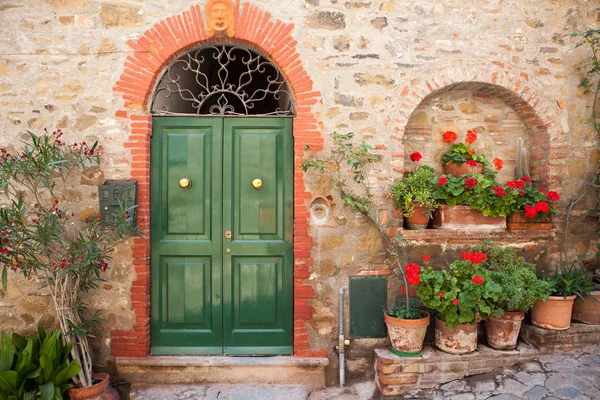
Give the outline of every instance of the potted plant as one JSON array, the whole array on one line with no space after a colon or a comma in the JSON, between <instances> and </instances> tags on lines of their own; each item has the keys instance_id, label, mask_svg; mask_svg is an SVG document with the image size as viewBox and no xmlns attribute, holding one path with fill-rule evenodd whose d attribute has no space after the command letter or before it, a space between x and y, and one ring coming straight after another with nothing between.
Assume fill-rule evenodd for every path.
<instances>
[{"instance_id":1,"label":"potted plant","mask_svg":"<svg viewBox=\"0 0 600 400\"><path fill-rule=\"evenodd\" d=\"M547 191L545 187L537 188L533 185L529 176L524 176L523 178L512 181L506 183L511 189L519 191L519 196L517 199L517 211L508 217L508 228L512 230L527 229L552 229L551 216L558 214L555 203L560 199L560 195L554 191Z\"/></svg>"},{"instance_id":2,"label":"potted plant","mask_svg":"<svg viewBox=\"0 0 600 400\"><path fill-rule=\"evenodd\" d=\"M597 269L596 274L588 273L583 266L577 268L580 275L579 280L581 282L580 287L580 292L576 293L577 297L574 302L573 309L572 319L576 321L594 325L600 325L600 276Z\"/></svg>"},{"instance_id":3,"label":"potted plant","mask_svg":"<svg viewBox=\"0 0 600 400\"><path fill-rule=\"evenodd\" d=\"M480 174L485 166L488 165L488 161L484 154L477 154L471 146L477 139L477 134L472 130L468 130L464 143L457 143L453 144L449 150L443 153L441 158L443 171L444 174L459 177L465 174ZM446 131L443 135L443 140L447 143L452 143L457 140L457 134L452 131ZM495 165L502 161L494 159Z\"/></svg>"},{"instance_id":4,"label":"potted plant","mask_svg":"<svg viewBox=\"0 0 600 400\"><path fill-rule=\"evenodd\" d=\"M97 143L89 147L85 142L68 145L62 140L63 133L59 130L50 135L37 136L28 131L29 140L18 154L10 154L5 150L1 150L0 165L0 188L8 201L5 207L0 208L0 233L1 237L0 258L3 288L7 286L8 271L20 272L26 277L34 277L50 292L64 341L71 344L70 351L72 359L81 365L81 370L74 379L76 385L85 388L97 383L106 387L108 375L104 376L104 383L92 374L92 359L87 337L99 322L97 313L88 312L79 294L96 288L102 280L101 275L107 268L116 245L120 239L139 233L133 221L133 209L121 208L115 219L115 226L105 226L101 224L101 217L80 221L60 202L58 191L70 187L74 175L99 162Z\"/></svg>"},{"instance_id":5,"label":"potted plant","mask_svg":"<svg viewBox=\"0 0 600 400\"><path fill-rule=\"evenodd\" d=\"M462 253L462 260L456 260L446 269L437 270L429 267L420 272L420 280L417 286L417 294L425 306L438 312L436 320L435 333L435 343L438 348L446 352L454 354L465 354L477 349L477 322L481 319L487 318L491 313L500 293L500 287L490 279L489 272L480 264L487 258L484 253L467 251Z\"/></svg>"},{"instance_id":6,"label":"potted plant","mask_svg":"<svg viewBox=\"0 0 600 400\"><path fill-rule=\"evenodd\" d=\"M573 306L575 298L579 296L583 298L589 287L588 278L587 274L577 265L565 266L562 270L549 274L545 273L540 276L551 284L551 294L549 298L545 300L538 300L535 304L531 312L531 320L533 325L548 329L557 330L565 330L569 328L572 315Z\"/></svg>"},{"instance_id":7,"label":"potted plant","mask_svg":"<svg viewBox=\"0 0 600 400\"><path fill-rule=\"evenodd\" d=\"M408 173L403 179L395 181L391 189L395 205L397 209L401 209L404 217L404 226L409 229L426 229L432 216L434 210L438 205L434 195L434 187L436 180L434 169L429 166L423 165Z\"/></svg>"},{"instance_id":8,"label":"potted plant","mask_svg":"<svg viewBox=\"0 0 600 400\"><path fill-rule=\"evenodd\" d=\"M394 354L404 357L414 357L420 355L422 351L425 335L430 321L430 317L428 313L417 308L415 299L410 299L407 308L406 297L396 296L395 302L387 308L384 317L390 342L390 349Z\"/></svg>"},{"instance_id":9,"label":"potted plant","mask_svg":"<svg viewBox=\"0 0 600 400\"><path fill-rule=\"evenodd\" d=\"M485 168L482 174L456 176L448 175L443 175L435 186L434 194L440 205L434 216L433 227L443 229L474 229L501 230L506 228L506 216L516 211L517 205L518 191L495 181L496 171Z\"/></svg>"},{"instance_id":10,"label":"potted plant","mask_svg":"<svg viewBox=\"0 0 600 400\"><path fill-rule=\"evenodd\" d=\"M490 271L490 278L501 287L497 300L493 304L493 311L489 318L485 321L487 341L490 346L497 349L512 349L516 347L522 320L524 319L525 312L531 309L537 300L547 299L550 294L551 288L550 283L537 277L534 264L528 263L522 256L518 256L516 249L503 247L496 245L486 245L481 248L488 256L483 265Z\"/></svg>"}]
</instances>

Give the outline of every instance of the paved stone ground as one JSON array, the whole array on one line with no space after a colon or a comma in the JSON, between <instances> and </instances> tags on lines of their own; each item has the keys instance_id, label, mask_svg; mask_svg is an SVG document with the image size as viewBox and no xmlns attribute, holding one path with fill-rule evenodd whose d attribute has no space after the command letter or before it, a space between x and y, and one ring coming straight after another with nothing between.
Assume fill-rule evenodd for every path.
<instances>
[{"instance_id":1,"label":"paved stone ground","mask_svg":"<svg viewBox=\"0 0 600 400\"><path fill-rule=\"evenodd\" d=\"M346 388L329 388L312 392L304 386L284 385L194 385L135 386L131 392L131 399L136 400L297 400L377 400L381 399L478 400L488 399L493 400L541 400L600 399L600 346L592 346L583 349L541 357L536 361L530 361L510 367L503 367L486 374L472 376L461 380L457 380L426 390L415 391L399 397L382 398L373 381L352 384Z\"/></svg>"}]
</instances>

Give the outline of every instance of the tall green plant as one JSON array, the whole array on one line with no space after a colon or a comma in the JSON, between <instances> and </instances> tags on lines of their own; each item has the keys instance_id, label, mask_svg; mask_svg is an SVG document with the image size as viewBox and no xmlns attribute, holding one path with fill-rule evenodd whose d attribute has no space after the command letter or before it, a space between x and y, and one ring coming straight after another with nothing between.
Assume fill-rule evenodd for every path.
<instances>
[{"instance_id":1,"label":"tall green plant","mask_svg":"<svg viewBox=\"0 0 600 400\"><path fill-rule=\"evenodd\" d=\"M50 135L38 136L28 131L29 139L19 153L11 154L1 149L0 164L0 189L8 203L0 209L0 262L2 266L2 284L6 289L9 269L21 273L26 277L34 276L51 294L64 339L74 344L71 349L72 356L83 366L77 383L85 387L91 385L92 359L87 337L97 320L97 313L87 318L81 313L86 310L79 294L98 287L98 283L102 281L101 275L108 267L113 252L120 239L139 234L133 218L133 207L123 208L117 216L114 228L101 225L101 218L87 219L82 225L60 200L57 191L70 186L75 175L100 162L96 142L89 147L85 142L68 145L63 141L61 130Z\"/></svg>"},{"instance_id":2,"label":"tall green plant","mask_svg":"<svg viewBox=\"0 0 600 400\"><path fill-rule=\"evenodd\" d=\"M403 179L396 180L392 186L391 190L394 201L397 208L402 210L404 217L411 217L414 213L414 207L415 203L422 207L427 207L430 211L438 207L438 203L434 195L434 189L436 182L436 177L434 169L432 167L424 165L417 168L414 171L407 173Z\"/></svg>"}]
</instances>

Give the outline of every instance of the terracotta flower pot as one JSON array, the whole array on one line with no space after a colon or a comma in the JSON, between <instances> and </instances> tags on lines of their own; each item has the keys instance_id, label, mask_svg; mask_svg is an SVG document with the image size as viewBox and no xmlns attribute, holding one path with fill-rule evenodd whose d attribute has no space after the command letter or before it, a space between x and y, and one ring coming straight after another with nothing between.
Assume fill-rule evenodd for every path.
<instances>
[{"instance_id":1,"label":"terracotta flower pot","mask_svg":"<svg viewBox=\"0 0 600 400\"><path fill-rule=\"evenodd\" d=\"M415 230L426 229L429 223L432 214L431 209L426 207L422 207L419 205L414 205L413 207L414 213L409 217L404 217L404 228L411 230Z\"/></svg>"},{"instance_id":2,"label":"terracotta flower pot","mask_svg":"<svg viewBox=\"0 0 600 400\"><path fill-rule=\"evenodd\" d=\"M589 294L595 299L595 305L591 299L587 298L583 299L577 298L574 303L572 319L587 324L600 325L600 291L593 291Z\"/></svg>"},{"instance_id":3,"label":"terracotta flower pot","mask_svg":"<svg viewBox=\"0 0 600 400\"><path fill-rule=\"evenodd\" d=\"M537 301L531 311L531 320L533 325L547 329L560 330L565 330L569 328L570 324L574 301L576 296L572 295L565 298L561 296L550 296L548 300L542 301Z\"/></svg>"},{"instance_id":4,"label":"terracotta flower pot","mask_svg":"<svg viewBox=\"0 0 600 400\"><path fill-rule=\"evenodd\" d=\"M459 230L502 230L506 229L506 217L487 217L483 215L481 211L476 210L469 206L456 205L456 206L440 205L434 214L433 223L433 227L438 229Z\"/></svg>"},{"instance_id":5,"label":"terracotta flower pot","mask_svg":"<svg viewBox=\"0 0 600 400\"><path fill-rule=\"evenodd\" d=\"M421 311L422 319L402 319L391 317L384 312L384 316L386 324L392 352L397 355L406 357L417 356L422 351L425 335L430 321L430 317L428 313Z\"/></svg>"},{"instance_id":6,"label":"terracotta flower pot","mask_svg":"<svg viewBox=\"0 0 600 400\"><path fill-rule=\"evenodd\" d=\"M485 322L486 326L486 337L489 345L494 348L504 350L513 349L516 347L519 335L521 325L525 312L505 312L501 317L490 316Z\"/></svg>"},{"instance_id":7,"label":"terracotta flower pot","mask_svg":"<svg viewBox=\"0 0 600 400\"><path fill-rule=\"evenodd\" d=\"M477 349L477 325L473 325L468 323L460 324L454 328L449 328L446 323L436 318L435 335L435 345L442 351L452 354L464 354L472 352Z\"/></svg>"},{"instance_id":8,"label":"terracotta flower pot","mask_svg":"<svg viewBox=\"0 0 600 400\"><path fill-rule=\"evenodd\" d=\"M94 373L92 377L99 382L89 387L83 388L72 388L67 391L68 398L72 400L119 400L120 397L117 391L113 388L109 388L110 379L108 374L104 373Z\"/></svg>"},{"instance_id":9,"label":"terracotta flower pot","mask_svg":"<svg viewBox=\"0 0 600 400\"><path fill-rule=\"evenodd\" d=\"M524 216L523 212L518 212L518 213L511 215L507 217L507 225L508 229L513 230L549 230L553 228L551 217L547 217L537 220L533 220Z\"/></svg>"},{"instance_id":10,"label":"terracotta flower pot","mask_svg":"<svg viewBox=\"0 0 600 400\"><path fill-rule=\"evenodd\" d=\"M459 165L455 163L450 163L442 165L443 173L446 175L450 175L456 177L460 177L465 174L478 174L482 173L483 169L483 164L479 163L475 166L470 166L465 163Z\"/></svg>"}]
</instances>

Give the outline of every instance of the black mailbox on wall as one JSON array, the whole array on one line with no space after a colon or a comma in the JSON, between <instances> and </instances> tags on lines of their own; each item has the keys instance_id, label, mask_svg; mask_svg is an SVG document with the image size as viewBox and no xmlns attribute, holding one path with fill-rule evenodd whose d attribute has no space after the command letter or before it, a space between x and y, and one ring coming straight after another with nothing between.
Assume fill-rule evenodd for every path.
<instances>
[{"instance_id":1,"label":"black mailbox on wall","mask_svg":"<svg viewBox=\"0 0 600 400\"><path fill-rule=\"evenodd\" d=\"M104 184L98 186L98 193L100 212L102 219L102 223L106 225L112 225L115 221L115 214L119 213L122 205L125 209L131 207L137 204L137 182L134 180L108 180L104 182Z\"/></svg>"}]
</instances>

